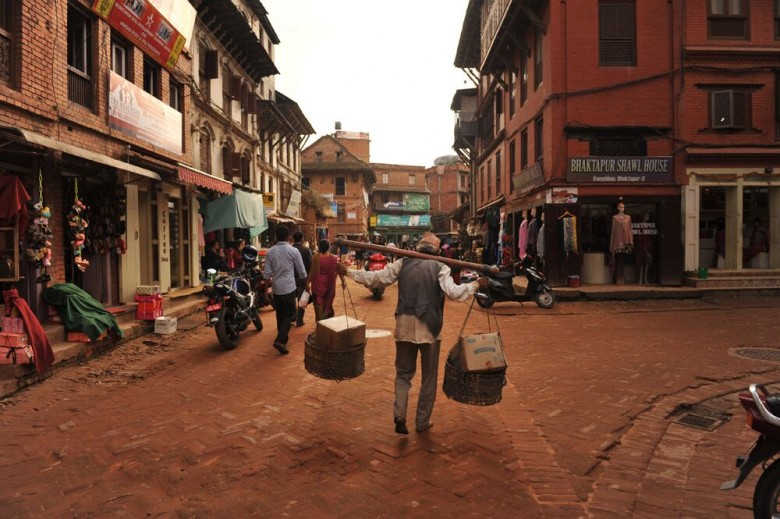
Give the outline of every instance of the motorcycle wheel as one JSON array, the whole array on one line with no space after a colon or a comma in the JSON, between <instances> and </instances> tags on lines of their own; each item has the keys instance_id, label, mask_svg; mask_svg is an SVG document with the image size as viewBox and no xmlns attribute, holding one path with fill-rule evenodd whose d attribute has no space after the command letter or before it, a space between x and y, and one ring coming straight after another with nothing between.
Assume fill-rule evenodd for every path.
<instances>
[{"instance_id":1,"label":"motorcycle wheel","mask_svg":"<svg viewBox=\"0 0 780 519\"><path fill-rule=\"evenodd\" d=\"M263 327L262 321L261 321L258 309L254 307L253 311L252 322L255 327L256 331L262 331Z\"/></svg>"},{"instance_id":2,"label":"motorcycle wheel","mask_svg":"<svg viewBox=\"0 0 780 519\"><path fill-rule=\"evenodd\" d=\"M555 302L555 296L551 290L545 289L536 293L535 300L538 306L545 309L549 309L553 307Z\"/></svg>"},{"instance_id":3,"label":"motorcycle wheel","mask_svg":"<svg viewBox=\"0 0 780 519\"><path fill-rule=\"evenodd\" d=\"M235 315L232 309L227 309L223 308L215 328L217 338L220 345L224 350L231 350L237 348L239 337L239 333L237 329L236 323L233 322Z\"/></svg>"},{"instance_id":4,"label":"motorcycle wheel","mask_svg":"<svg viewBox=\"0 0 780 519\"><path fill-rule=\"evenodd\" d=\"M753 498L753 513L755 519L771 519L780 517L780 510L778 507L780 496L780 459L770 465L762 474L755 488Z\"/></svg>"},{"instance_id":5,"label":"motorcycle wheel","mask_svg":"<svg viewBox=\"0 0 780 519\"><path fill-rule=\"evenodd\" d=\"M381 300L382 297L384 292L384 288L380 288L378 289L373 289L372 291L372 295L375 300Z\"/></svg>"},{"instance_id":6,"label":"motorcycle wheel","mask_svg":"<svg viewBox=\"0 0 780 519\"><path fill-rule=\"evenodd\" d=\"M487 298L483 298L479 297L476 298L477 304L482 308L487 308L485 309L492 307L494 303L494 300L489 295Z\"/></svg>"}]
</instances>

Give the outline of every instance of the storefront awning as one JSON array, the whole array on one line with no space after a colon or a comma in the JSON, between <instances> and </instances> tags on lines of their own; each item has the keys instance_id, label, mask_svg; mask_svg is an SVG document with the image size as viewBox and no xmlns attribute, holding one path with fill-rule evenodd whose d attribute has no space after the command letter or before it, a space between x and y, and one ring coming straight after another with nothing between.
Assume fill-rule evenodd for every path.
<instances>
[{"instance_id":1,"label":"storefront awning","mask_svg":"<svg viewBox=\"0 0 780 519\"><path fill-rule=\"evenodd\" d=\"M162 178L156 173L147 169L112 158L80 147L65 143L31 131L13 127L0 127L0 131L10 131L21 137L24 141L74 156L115 168L118 170L133 173L159 181Z\"/></svg>"},{"instance_id":2,"label":"storefront awning","mask_svg":"<svg viewBox=\"0 0 780 519\"><path fill-rule=\"evenodd\" d=\"M306 220L300 218L292 217L287 215L283 215L275 213L267 214L267 220L276 223L290 223L301 224L306 223Z\"/></svg>"},{"instance_id":3,"label":"storefront awning","mask_svg":"<svg viewBox=\"0 0 780 519\"><path fill-rule=\"evenodd\" d=\"M496 205L500 206L504 204L506 199L503 194L497 198L485 204L477 209L476 214L479 215L483 214L490 207Z\"/></svg>"},{"instance_id":4,"label":"storefront awning","mask_svg":"<svg viewBox=\"0 0 780 519\"><path fill-rule=\"evenodd\" d=\"M178 179L185 183L194 185L226 194L231 194L233 190L232 182L215 177L207 173L180 163L178 165Z\"/></svg>"},{"instance_id":5,"label":"storefront awning","mask_svg":"<svg viewBox=\"0 0 780 519\"><path fill-rule=\"evenodd\" d=\"M256 195L237 189L234 193L219 198L208 203L203 229L205 233L221 229L238 228L249 229L251 238L258 235L268 228L262 196Z\"/></svg>"}]
</instances>

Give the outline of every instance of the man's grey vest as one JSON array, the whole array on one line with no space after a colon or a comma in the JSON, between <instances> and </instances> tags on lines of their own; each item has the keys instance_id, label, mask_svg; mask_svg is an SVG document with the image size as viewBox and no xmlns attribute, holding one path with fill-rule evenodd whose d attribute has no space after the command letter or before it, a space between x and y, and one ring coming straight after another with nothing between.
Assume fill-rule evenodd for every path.
<instances>
[{"instance_id":1,"label":"man's grey vest","mask_svg":"<svg viewBox=\"0 0 780 519\"><path fill-rule=\"evenodd\" d=\"M413 315L425 322L435 339L438 336L443 326L443 312L445 295L439 284L438 276L443 264L437 261L424 259L410 258L404 258L402 267L398 277L399 293L396 314Z\"/></svg>"}]
</instances>

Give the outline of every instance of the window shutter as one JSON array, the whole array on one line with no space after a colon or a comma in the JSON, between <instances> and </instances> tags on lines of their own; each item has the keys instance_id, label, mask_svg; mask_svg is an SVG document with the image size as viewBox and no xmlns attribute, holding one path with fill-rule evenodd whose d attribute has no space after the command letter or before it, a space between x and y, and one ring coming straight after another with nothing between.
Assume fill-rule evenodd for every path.
<instances>
[{"instance_id":1,"label":"window shutter","mask_svg":"<svg viewBox=\"0 0 780 519\"><path fill-rule=\"evenodd\" d=\"M257 98L255 94L254 96L254 93L250 91L249 93L248 106L248 110L250 114L257 114Z\"/></svg>"},{"instance_id":2,"label":"window shutter","mask_svg":"<svg viewBox=\"0 0 780 519\"><path fill-rule=\"evenodd\" d=\"M231 177L241 178L241 157L239 153L230 153L230 171Z\"/></svg>"},{"instance_id":3,"label":"window shutter","mask_svg":"<svg viewBox=\"0 0 780 519\"><path fill-rule=\"evenodd\" d=\"M617 5L613 4L602 4L599 7L599 27L601 39L613 39L617 37L618 31L618 26Z\"/></svg>"},{"instance_id":4,"label":"window shutter","mask_svg":"<svg viewBox=\"0 0 780 519\"><path fill-rule=\"evenodd\" d=\"M711 95L712 115L712 128L716 129L731 128L733 123L733 108L732 97L733 91L729 90L713 91Z\"/></svg>"},{"instance_id":5,"label":"window shutter","mask_svg":"<svg viewBox=\"0 0 780 519\"><path fill-rule=\"evenodd\" d=\"M616 5L617 29L615 36L620 39L628 39L633 40L635 28L634 27L634 6L631 2L624 4L620 4Z\"/></svg>"},{"instance_id":6,"label":"window shutter","mask_svg":"<svg viewBox=\"0 0 780 519\"><path fill-rule=\"evenodd\" d=\"M228 179L226 180L231 180L231 150L225 146L222 150L223 172L223 178Z\"/></svg>"},{"instance_id":7,"label":"window shutter","mask_svg":"<svg viewBox=\"0 0 780 519\"><path fill-rule=\"evenodd\" d=\"M240 76L230 75L229 93L231 98L235 100L241 100L241 80Z\"/></svg>"},{"instance_id":8,"label":"window shutter","mask_svg":"<svg viewBox=\"0 0 780 519\"><path fill-rule=\"evenodd\" d=\"M750 111L750 94L746 92L733 91L732 96L732 111L733 115L732 124L734 128L746 129L750 124L750 119L749 115Z\"/></svg>"},{"instance_id":9,"label":"window shutter","mask_svg":"<svg viewBox=\"0 0 780 519\"><path fill-rule=\"evenodd\" d=\"M211 172L210 157L210 139L208 133L204 132L200 132L200 166L202 170L209 173Z\"/></svg>"},{"instance_id":10,"label":"window shutter","mask_svg":"<svg viewBox=\"0 0 780 519\"><path fill-rule=\"evenodd\" d=\"M206 50L204 60L204 74L206 79L215 79L219 77L219 73L218 52L215 50Z\"/></svg>"}]
</instances>

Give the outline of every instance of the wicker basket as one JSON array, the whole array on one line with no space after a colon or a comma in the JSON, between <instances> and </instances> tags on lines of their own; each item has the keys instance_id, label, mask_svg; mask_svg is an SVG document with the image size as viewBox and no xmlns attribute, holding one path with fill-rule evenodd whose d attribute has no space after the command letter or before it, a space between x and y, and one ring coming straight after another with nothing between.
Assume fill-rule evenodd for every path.
<instances>
[{"instance_id":1,"label":"wicker basket","mask_svg":"<svg viewBox=\"0 0 780 519\"><path fill-rule=\"evenodd\" d=\"M338 381L357 377L365 371L364 357L365 343L342 351L326 351L316 347L316 334L312 333L306 336L304 362L307 372L321 378Z\"/></svg>"},{"instance_id":2,"label":"wicker basket","mask_svg":"<svg viewBox=\"0 0 780 519\"><path fill-rule=\"evenodd\" d=\"M492 405L501 401L503 387L506 383L506 370L476 373L461 371L448 356L445 367L443 390L447 397L461 403L475 405Z\"/></svg>"}]
</instances>

